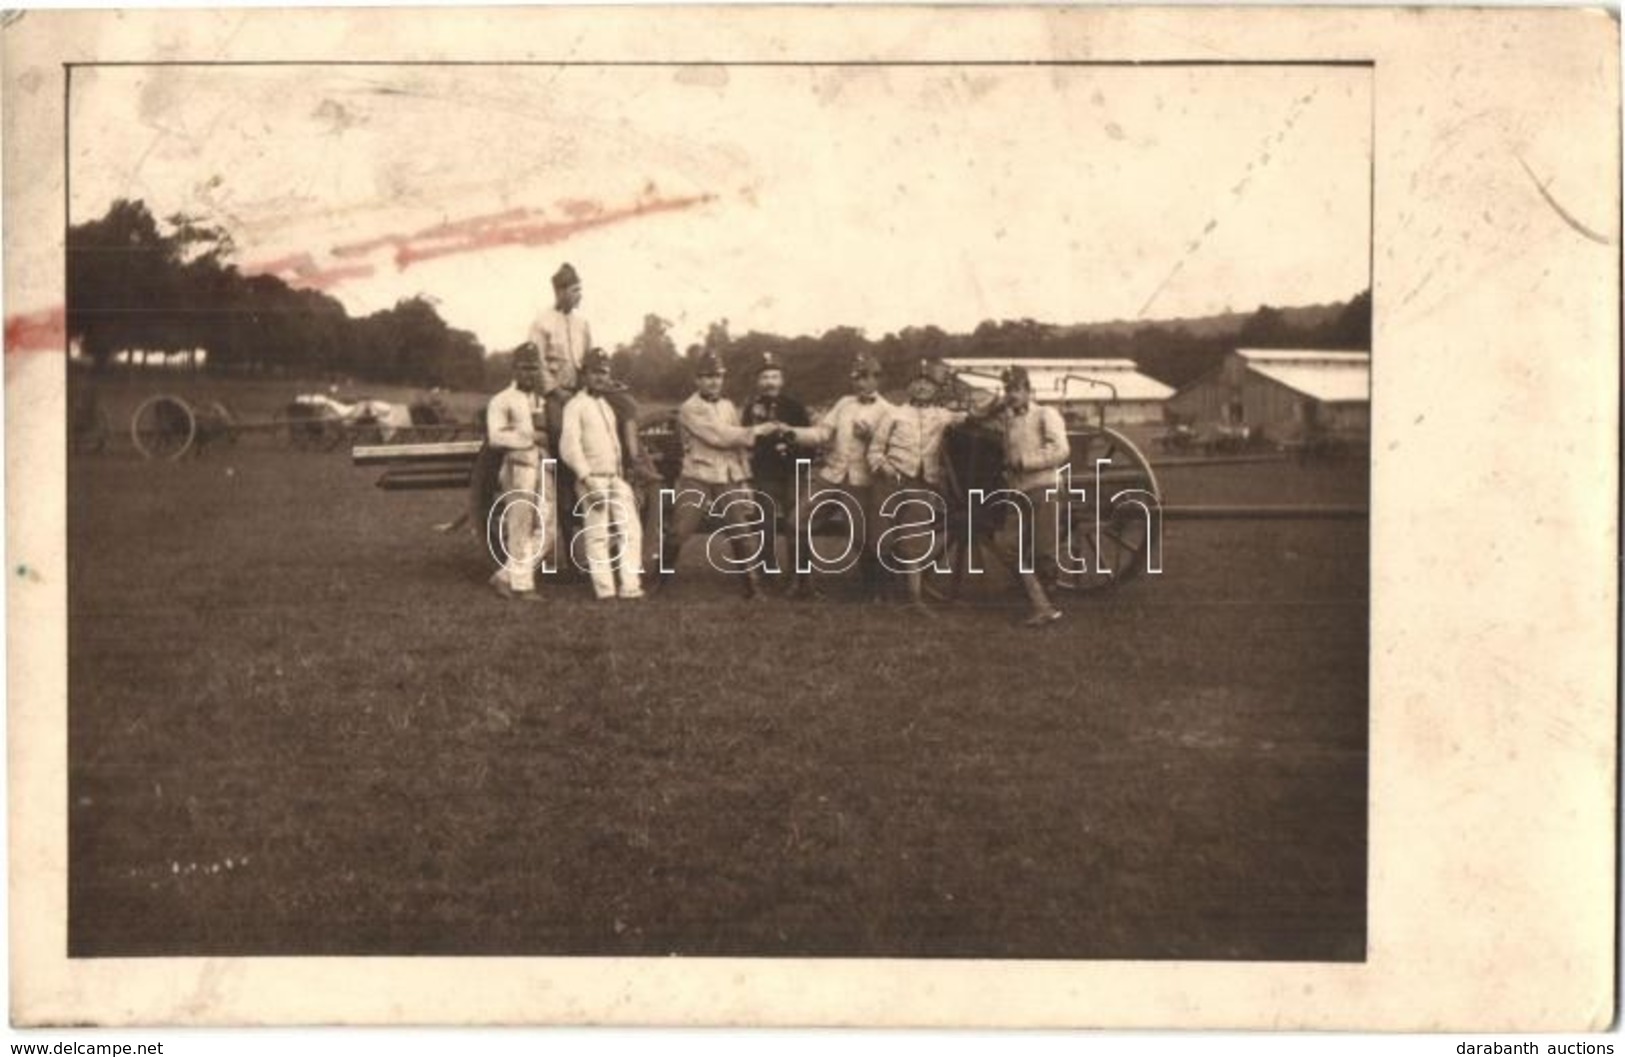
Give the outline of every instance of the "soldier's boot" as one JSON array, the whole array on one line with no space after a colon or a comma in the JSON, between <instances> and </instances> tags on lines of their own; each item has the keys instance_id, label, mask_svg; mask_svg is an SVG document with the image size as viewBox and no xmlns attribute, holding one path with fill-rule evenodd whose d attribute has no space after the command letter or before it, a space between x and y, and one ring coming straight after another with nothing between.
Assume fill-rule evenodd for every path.
<instances>
[{"instance_id":1,"label":"soldier's boot","mask_svg":"<svg viewBox=\"0 0 1625 1057\"><path fill-rule=\"evenodd\" d=\"M789 589L786 593L786 598L810 601L826 601L826 596L812 573L794 573L794 579Z\"/></svg>"},{"instance_id":2,"label":"soldier's boot","mask_svg":"<svg viewBox=\"0 0 1625 1057\"><path fill-rule=\"evenodd\" d=\"M934 620L936 615L925 603L923 595L923 574L918 570L911 570L907 574L908 601L906 607L910 614L915 616Z\"/></svg>"},{"instance_id":3,"label":"soldier's boot","mask_svg":"<svg viewBox=\"0 0 1625 1057\"><path fill-rule=\"evenodd\" d=\"M1032 607L1032 612L1028 618L1021 623L1028 627L1043 627L1061 618L1062 614L1051 602L1037 576L1032 573L1020 573L1020 578L1025 592Z\"/></svg>"},{"instance_id":4,"label":"soldier's boot","mask_svg":"<svg viewBox=\"0 0 1625 1057\"><path fill-rule=\"evenodd\" d=\"M862 566L866 600L873 605L884 605L887 597L887 584L885 572L873 558L866 558Z\"/></svg>"}]
</instances>

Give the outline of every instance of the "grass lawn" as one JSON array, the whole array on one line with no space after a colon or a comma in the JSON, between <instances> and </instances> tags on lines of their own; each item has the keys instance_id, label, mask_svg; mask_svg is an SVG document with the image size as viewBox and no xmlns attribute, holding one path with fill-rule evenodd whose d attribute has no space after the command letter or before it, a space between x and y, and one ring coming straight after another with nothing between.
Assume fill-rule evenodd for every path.
<instances>
[{"instance_id":1,"label":"grass lawn","mask_svg":"<svg viewBox=\"0 0 1625 1057\"><path fill-rule=\"evenodd\" d=\"M887 609L848 603L742 605L732 583L689 560L670 594L646 603L594 605L584 585L548 585L545 605L505 606L484 589L485 559L470 539L429 530L457 511L457 493L382 493L345 459L248 443L173 464L148 464L116 452L70 464L70 952L75 955L466 954L771 955L1358 960L1364 956L1367 758L1367 526L1362 522L1169 524L1163 574L1070 607L1065 622L1039 633L1013 628L1020 594L983 577L970 601L925 626ZM1168 471L1168 501L1359 501L1366 492L1362 469L1267 466Z\"/></svg>"}]
</instances>

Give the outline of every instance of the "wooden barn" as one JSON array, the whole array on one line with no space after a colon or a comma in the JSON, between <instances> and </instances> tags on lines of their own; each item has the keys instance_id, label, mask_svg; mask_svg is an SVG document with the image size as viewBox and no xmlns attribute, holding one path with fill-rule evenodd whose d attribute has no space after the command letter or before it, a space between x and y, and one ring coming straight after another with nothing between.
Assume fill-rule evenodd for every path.
<instances>
[{"instance_id":1,"label":"wooden barn","mask_svg":"<svg viewBox=\"0 0 1625 1057\"><path fill-rule=\"evenodd\" d=\"M1359 439L1369 436L1370 384L1370 352L1354 351L1237 349L1210 373L1178 390L1166 404L1173 417L1200 430L1205 427L1246 428L1278 442L1313 436Z\"/></svg>"},{"instance_id":2,"label":"wooden barn","mask_svg":"<svg viewBox=\"0 0 1625 1057\"><path fill-rule=\"evenodd\" d=\"M1134 361L1125 359L953 358L946 361L968 384L995 391L1000 387L997 378L1006 367L1019 366L1027 371L1033 385L1034 399L1041 403L1068 405L1075 411L1087 404L1091 415L1096 402L1104 402L1108 425L1162 422L1164 405L1173 392L1172 388L1141 373Z\"/></svg>"}]
</instances>

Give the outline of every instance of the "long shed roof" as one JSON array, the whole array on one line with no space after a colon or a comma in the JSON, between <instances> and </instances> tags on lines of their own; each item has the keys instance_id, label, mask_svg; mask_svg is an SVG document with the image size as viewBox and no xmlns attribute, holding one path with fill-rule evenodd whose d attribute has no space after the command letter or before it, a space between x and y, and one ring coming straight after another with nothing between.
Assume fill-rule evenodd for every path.
<instances>
[{"instance_id":1,"label":"long shed roof","mask_svg":"<svg viewBox=\"0 0 1625 1057\"><path fill-rule=\"evenodd\" d=\"M944 362L957 371L974 371L979 373L960 375L965 382L978 388L994 390L999 388L997 375L1008 366L1019 366L1026 369L1033 386L1034 398L1041 402L1057 402L1063 400L1089 400L1110 398L1112 388L1120 401L1162 401L1173 394L1172 388L1141 373L1133 361L1128 359L950 358ZM1109 384L1111 389L1082 380L1091 379Z\"/></svg>"},{"instance_id":2,"label":"long shed roof","mask_svg":"<svg viewBox=\"0 0 1625 1057\"><path fill-rule=\"evenodd\" d=\"M1237 349L1236 353L1250 369L1265 377L1325 403L1364 403L1370 400L1370 353L1359 351L1249 349Z\"/></svg>"}]
</instances>

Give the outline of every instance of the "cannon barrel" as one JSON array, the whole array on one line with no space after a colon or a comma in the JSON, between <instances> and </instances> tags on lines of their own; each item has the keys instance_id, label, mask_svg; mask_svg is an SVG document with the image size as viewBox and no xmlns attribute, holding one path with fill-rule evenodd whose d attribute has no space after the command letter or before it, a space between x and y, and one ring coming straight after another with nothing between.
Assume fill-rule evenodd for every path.
<instances>
[{"instance_id":1,"label":"cannon barrel","mask_svg":"<svg viewBox=\"0 0 1625 1057\"><path fill-rule=\"evenodd\" d=\"M424 463L442 465L472 464L484 443L478 440L458 441L372 445L360 445L352 448L352 464L358 466L396 466Z\"/></svg>"}]
</instances>

